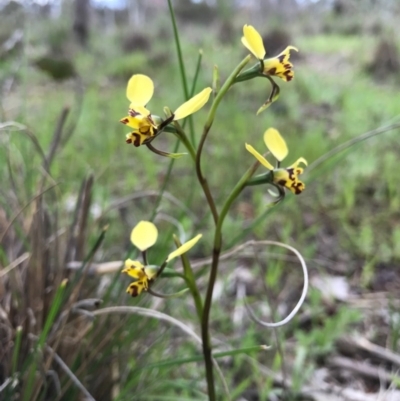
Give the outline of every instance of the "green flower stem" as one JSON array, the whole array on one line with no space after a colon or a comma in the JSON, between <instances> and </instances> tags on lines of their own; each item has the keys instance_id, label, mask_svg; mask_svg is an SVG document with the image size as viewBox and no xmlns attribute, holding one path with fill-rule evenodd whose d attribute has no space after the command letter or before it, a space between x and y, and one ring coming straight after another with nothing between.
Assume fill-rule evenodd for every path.
<instances>
[{"instance_id":1,"label":"green flower stem","mask_svg":"<svg viewBox=\"0 0 400 401\"><path fill-rule=\"evenodd\" d=\"M259 63L246 70L240 74L236 77L234 83L236 83L246 81L260 76L264 76L261 71L262 71Z\"/></svg>"},{"instance_id":2,"label":"green flower stem","mask_svg":"<svg viewBox=\"0 0 400 401\"><path fill-rule=\"evenodd\" d=\"M221 89L218 93L213 102L206 121L203 133L203 137L207 135L211 127L214 120L217 109L223 97L235 81L236 78L241 71L249 61L251 57L249 55L243 59L233 71L227 79ZM206 140L202 138L203 143Z\"/></svg>"},{"instance_id":3,"label":"green flower stem","mask_svg":"<svg viewBox=\"0 0 400 401\"><path fill-rule=\"evenodd\" d=\"M196 160L196 152L192 144L189 140L185 132L178 122L174 122L176 133L183 143L189 152L195 163Z\"/></svg>"},{"instance_id":4,"label":"green flower stem","mask_svg":"<svg viewBox=\"0 0 400 401\"><path fill-rule=\"evenodd\" d=\"M182 254L181 259L183 267L185 279L193 298L198 316L200 322L203 314L203 308L202 301L191 265L189 260L186 254ZM174 234L174 241L177 247L179 247L182 245L177 237Z\"/></svg>"},{"instance_id":5,"label":"green flower stem","mask_svg":"<svg viewBox=\"0 0 400 401\"><path fill-rule=\"evenodd\" d=\"M248 55L233 71L227 79L221 89L218 93L213 102L210 110L204 127L203 132L197 151L196 158L196 171L198 179L202 187L214 219L215 224L217 224L218 218L218 214L213 197L209 188L208 183L202 172L201 167L201 157L204 144L213 123L217 109L223 97L227 92L229 88L233 85L237 76L240 72L250 60L250 55Z\"/></svg>"},{"instance_id":6,"label":"green flower stem","mask_svg":"<svg viewBox=\"0 0 400 401\"><path fill-rule=\"evenodd\" d=\"M267 172L253 177L246 182L246 186L253 186L265 184L274 182L273 181L273 171L269 171Z\"/></svg>"},{"instance_id":7,"label":"green flower stem","mask_svg":"<svg viewBox=\"0 0 400 401\"><path fill-rule=\"evenodd\" d=\"M204 303L203 312L201 323L201 329L203 350L206 372L206 376L210 401L215 401L215 392L213 376L212 349L209 333L209 319L212 302L212 298L215 281L217 276L219 260L222 244L222 228L224 220L232 204L244 188L249 179L252 177L259 165L259 162L255 162L247 171L238 182L227 199L221 211L221 213L217 221L214 237L214 244L211 268L207 291Z\"/></svg>"}]
</instances>

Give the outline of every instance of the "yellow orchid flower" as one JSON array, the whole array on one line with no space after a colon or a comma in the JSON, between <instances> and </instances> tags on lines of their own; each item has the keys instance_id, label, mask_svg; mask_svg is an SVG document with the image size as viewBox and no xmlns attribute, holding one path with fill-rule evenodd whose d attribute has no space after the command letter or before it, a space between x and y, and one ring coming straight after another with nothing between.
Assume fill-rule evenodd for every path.
<instances>
[{"instance_id":1,"label":"yellow orchid flower","mask_svg":"<svg viewBox=\"0 0 400 401\"><path fill-rule=\"evenodd\" d=\"M280 162L285 159L288 154L288 149L285 141L277 130L273 128L268 128L264 134L264 142L271 153L278 162L278 167L274 169L273 165L250 145L246 143L246 148L264 167L273 172L273 183L280 186L287 188L296 195L301 193L305 188L305 184L297 178L298 176L303 173L303 168L299 166L300 162L307 166L307 161L302 157L298 159L295 163L286 168L279 167Z\"/></svg>"},{"instance_id":2,"label":"yellow orchid flower","mask_svg":"<svg viewBox=\"0 0 400 401\"><path fill-rule=\"evenodd\" d=\"M125 262L125 267L122 271L122 273L125 273L137 280L129 285L126 291L128 293L133 297L140 295L142 291L147 291L149 287L149 284L153 279L157 273L157 271L155 268L142 265L139 261L135 261L131 259L127 259Z\"/></svg>"},{"instance_id":3,"label":"yellow orchid flower","mask_svg":"<svg viewBox=\"0 0 400 401\"><path fill-rule=\"evenodd\" d=\"M295 46L288 46L277 56L270 58L265 58L266 53L261 35L259 33L252 25L244 25L243 30L243 36L241 40L243 44L256 58L260 60L263 66L263 74L270 76L277 76L285 81L289 81L294 78L294 73L292 69L293 65L289 60L290 56L290 51L292 50L299 51Z\"/></svg>"},{"instance_id":4,"label":"yellow orchid flower","mask_svg":"<svg viewBox=\"0 0 400 401\"><path fill-rule=\"evenodd\" d=\"M171 117L165 121L152 116L151 112L146 107L147 103L151 100L154 92L154 86L153 82L148 76L141 74L137 74L132 76L128 82L126 93L127 98L130 102L129 111L129 115L119 121L133 129L133 131L126 135L126 143L132 143L135 147L151 142L160 130L170 123L184 118L196 112L206 104L212 91L210 87L204 89L199 93L178 107Z\"/></svg>"},{"instance_id":5,"label":"yellow orchid flower","mask_svg":"<svg viewBox=\"0 0 400 401\"><path fill-rule=\"evenodd\" d=\"M144 265L139 261L128 259L125 262L125 268L121 271L136 279L128 287L126 291L128 293L133 297L140 295L142 291L147 291L151 283L158 276L169 261L189 251L198 241L202 237L201 233L192 239L186 242L168 255L161 267L155 266ZM156 227L152 222L146 221L140 221L133 229L130 237L132 244L142 252L146 261L146 251L157 242L158 235L158 231Z\"/></svg>"}]
</instances>

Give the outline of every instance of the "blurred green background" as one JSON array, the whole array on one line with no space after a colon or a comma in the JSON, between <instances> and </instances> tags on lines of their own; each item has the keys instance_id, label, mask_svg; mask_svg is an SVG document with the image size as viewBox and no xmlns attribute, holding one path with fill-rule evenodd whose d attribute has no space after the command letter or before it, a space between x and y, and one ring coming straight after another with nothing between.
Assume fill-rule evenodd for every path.
<instances>
[{"instance_id":1,"label":"blurred green background","mask_svg":"<svg viewBox=\"0 0 400 401\"><path fill-rule=\"evenodd\" d=\"M164 300L145 294L134 300L124 293L129 281L116 267L102 274L93 267L125 258L132 251L129 240L130 231L139 220L150 219L156 209L160 239L149 255L152 263L160 263L173 248L172 233L180 234L182 241L201 231L204 239L188 254L193 260L210 256L214 226L189 156L175 161L170 178L165 182L170 160L124 142L129 129L118 121L127 114L126 83L133 73L149 74L156 86L150 106L153 113L161 116L164 105L174 109L185 101L167 0L21 2L2 0L0 4L0 365L0 399L10 400L90 400L75 379L97 400L204 400L206 387L202 361L184 363L183 359L202 355L197 343L171 324L134 315L110 314L95 317L85 310L99 307L94 298L103 300L101 306L133 305L149 307L171 315L199 333L190 296ZM311 287L305 304L293 322L273 332L249 320L240 298L238 281L245 281L253 308L267 322L285 317L301 295L302 279L300 268L291 255L270 247L257 248L257 255L250 247L221 263L211 318L212 337L218 351L264 344L272 347L266 351L245 353L218 359L233 400L372 400L380 390L397 399L399 361L387 355L398 356L400 267L399 159L400 75L399 31L400 3L395 0L305 0L199 1L179 0L173 1L190 88L202 48L201 68L195 91L211 85L214 66L218 66L222 82L247 53L240 41L244 24L251 24L262 34L268 55L274 56L290 44L300 50L291 56L296 77L289 84L276 79L281 89L280 99L258 117L255 113L269 95L269 81L259 79L235 85L221 103L204 151L203 167L219 208L233 187L254 160L244 148L245 141L262 151L262 134L269 126L279 129L289 145L289 164L303 155L311 165L303 179L307 189L298 197L290 195L274 209L266 187L248 187L235 203L224 225L224 251L252 239L281 241L297 248L304 255L310 270ZM48 350L34 353L35 336L42 336L74 374L73 379ZM183 289L180 279L162 279L154 288L165 294ZM176 138L164 133L153 143L158 149L173 152ZM207 106L193 117L197 143L208 112ZM313 166L314 162L350 139L355 144ZM355 337L379 346L385 357L354 343ZM196 270L201 292L205 292L208 267ZM70 279L61 302L56 308L57 291L63 278ZM354 368L355 361L376 370L368 375ZM366 140L355 141L367 132L379 129ZM157 196L165 184L165 193L158 205ZM221 381L216 377L218 391L224 399ZM82 276L82 260L90 262ZM355 391L362 398L350 398Z\"/></svg>"}]
</instances>

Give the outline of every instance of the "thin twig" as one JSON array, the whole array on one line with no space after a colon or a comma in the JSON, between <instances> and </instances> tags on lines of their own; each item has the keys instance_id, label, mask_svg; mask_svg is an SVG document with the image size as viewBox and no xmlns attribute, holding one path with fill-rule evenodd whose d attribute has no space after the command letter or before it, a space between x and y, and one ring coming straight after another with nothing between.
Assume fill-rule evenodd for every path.
<instances>
[{"instance_id":1,"label":"thin twig","mask_svg":"<svg viewBox=\"0 0 400 401\"><path fill-rule=\"evenodd\" d=\"M392 382L397 375L389 373L389 372L382 368L348 358L336 356L328 359L327 364L332 367L340 369L340 371L344 370L344 369L360 375L369 379L373 379L378 381L382 381L388 383Z\"/></svg>"},{"instance_id":2,"label":"thin twig","mask_svg":"<svg viewBox=\"0 0 400 401\"><path fill-rule=\"evenodd\" d=\"M400 367L400 355L395 353L389 349L380 346L369 341L365 338L355 338L347 336L346 337L342 337L337 340L338 347L347 351L357 352L357 350L364 351L380 359L394 364Z\"/></svg>"},{"instance_id":3,"label":"thin twig","mask_svg":"<svg viewBox=\"0 0 400 401\"><path fill-rule=\"evenodd\" d=\"M0 278L4 276L10 272L13 269L19 265L30 257L30 253L26 252L20 256L12 262L6 267L0 271Z\"/></svg>"}]
</instances>

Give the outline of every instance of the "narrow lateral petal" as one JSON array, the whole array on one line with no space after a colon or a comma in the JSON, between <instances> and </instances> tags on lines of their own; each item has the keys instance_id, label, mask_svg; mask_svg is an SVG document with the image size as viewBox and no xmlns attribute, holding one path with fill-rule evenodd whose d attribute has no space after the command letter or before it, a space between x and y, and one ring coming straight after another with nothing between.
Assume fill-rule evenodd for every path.
<instances>
[{"instance_id":1,"label":"narrow lateral petal","mask_svg":"<svg viewBox=\"0 0 400 401\"><path fill-rule=\"evenodd\" d=\"M128 82L126 93L127 98L131 103L130 107L134 109L137 106L145 106L149 102L153 95L154 91L154 85L152 80L148 76L141 74L137 74L132 76Z\"/></svg>"},{"instance_id":2,"label":"narrow lateral petal","mask_svg":"<svg viewBox=\"0 0 400 401\"><path fill-rule=\"evenodd\" d=\"M253 26L249 25L244 25L243 30L242 44L257 58L261 61L264 57L266 52L264 46L263 41L261 36L258 32Z\"/></svg>"},{"instance_id":3,"label":"narrow lateral petal","mask_svg":"<svg viewBox=\"0 0 400 401\"><path fill-rule=\"evenodd\" d=\"M265 131L264 136L264 141L267 147L275 158L279 161L282 161L286 157L288 153L288 149L285 141L277 130L273 128L270 128Z\"/></svg>"},{"instance_id":4,"label":"narrow lateral petal","mask_svg":"<svg viewBox=\"0 0 400 401\"><path fill-rule=\"evenodd\" d=\"M120 122L134 129L138 129L140 128L140 124L142 120L142 118L139 118L130 116L126 116L120 120Z\"/></svg>"},{"instance_id":5,"label":"narrow lateral petal","mask_svg":"<svg viewBox=\"0 0 400 401\"><path fill-rule=\"evenodd\" d=\"M146 221L140 221L134 228L131 233L131 237L130 238L133 245L137 247L142 252L154 245L157 239L158 235L158 231L156 227L152 222Z\"/></svg>"},{"instance_id":6,"label":"narrow lateral petal","mask_svg":"<svg viewBox=\"0 0 400 401\"><path fill-rule=\"evenodd\" d=\"M269 170L274 170L274 167L259 153L250 145L246 143L245 146L247 151L248 151L265 167Z\"/></svg>"},{"instance_id":7,"label":"narrow lateral petal","mask_svg":"<svg viewBox=\"0 0 400 401\"><path fill-rule=\"evenodd\" d=\"M199 93L184 103L175 111L174 116L174 121L182 119L196 112L200 109L206 104L209 99L212 89L211 87L207 87Z\"/></svg>"},{"instance_id":8,"label":"narrow lateral petal","mask_svg":"<svg viewBox=\"0 0 400 401\"><path fill-rule=\"evenodd\" d=\"M199 240L202 236L202 234L200 234L188 241L182 245L174 251L168 255L166 262L168 262L173 259L185 253L193 247Z\"/></svg>"}]
</instances>

